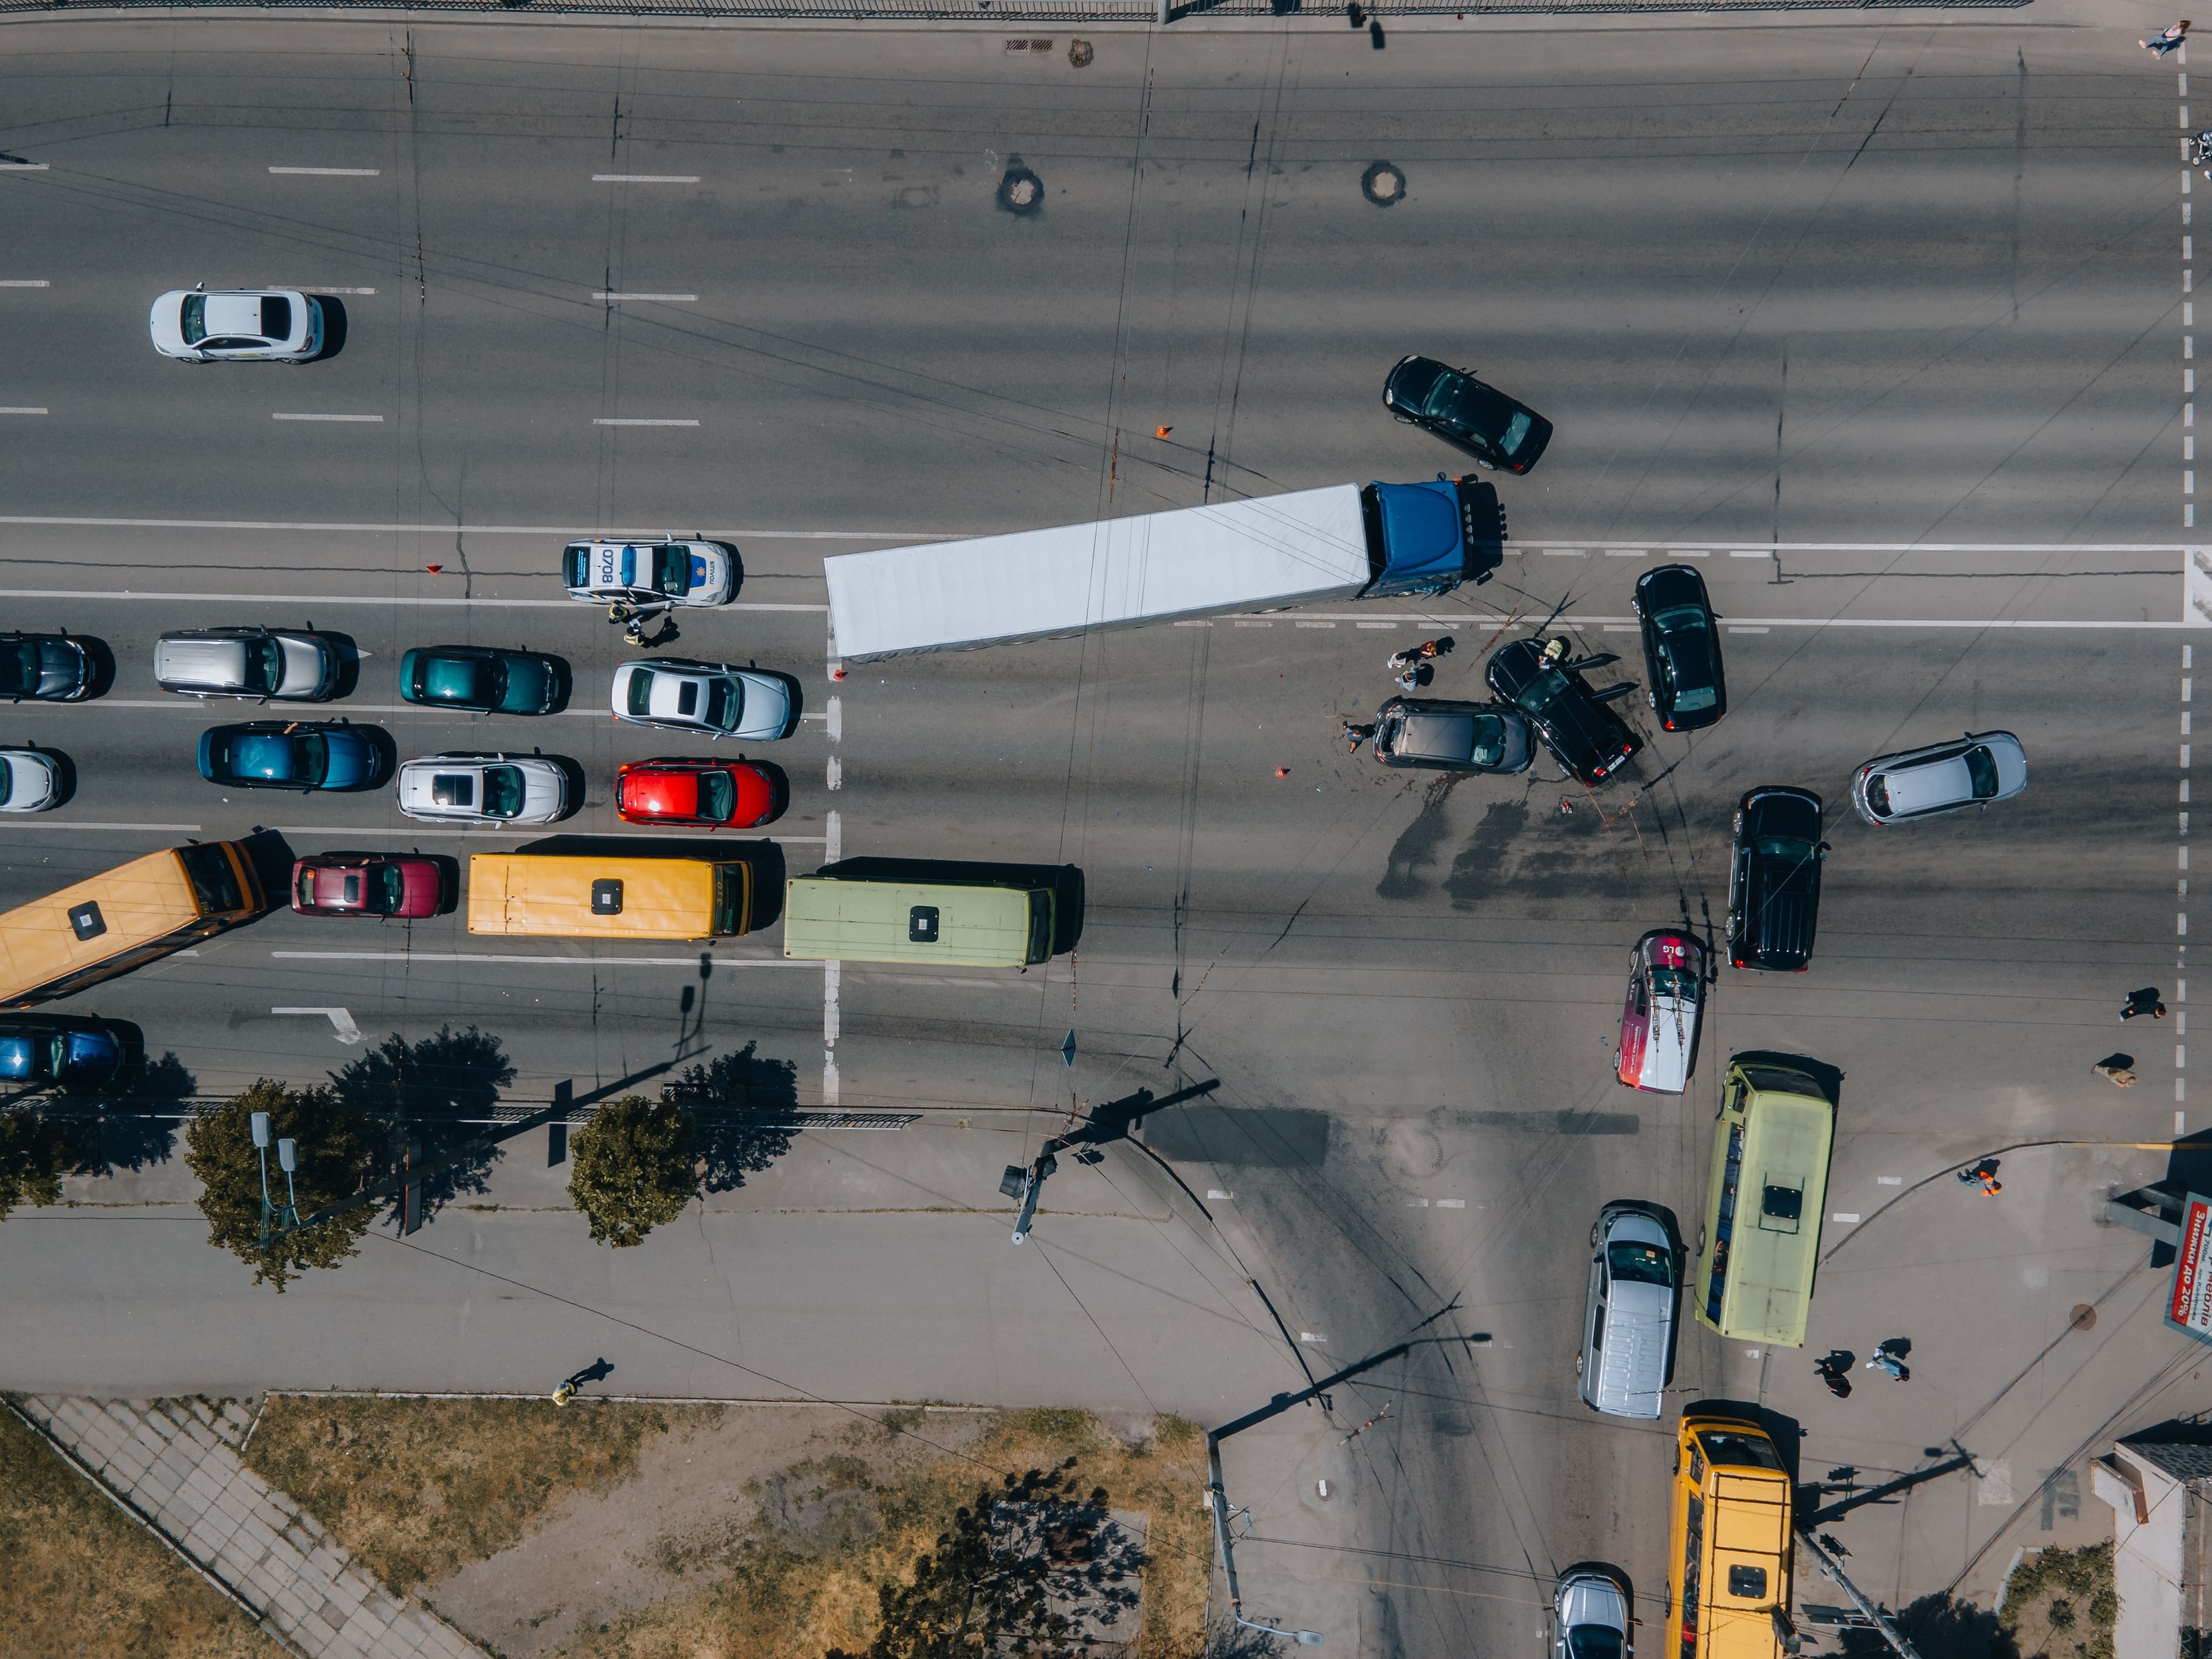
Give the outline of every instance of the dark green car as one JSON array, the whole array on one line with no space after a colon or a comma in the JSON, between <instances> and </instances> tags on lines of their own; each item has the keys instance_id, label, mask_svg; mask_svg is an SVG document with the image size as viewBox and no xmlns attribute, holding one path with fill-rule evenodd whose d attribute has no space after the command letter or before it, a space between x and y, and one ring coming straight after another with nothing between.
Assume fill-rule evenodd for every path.
<instances>
[{"instance_id":1,"label":"dark green car","mask_svg":"<svg viewBox=\"0 0 2212 1659\"><path fill-rule=\"evenodd\" d=\"M407 702L464 711L533 715L552 713L564 699L564 665L557 658L495 647L454 645L412 648L404 654L400 667L400 696Z\"/></svg>"}]
</instances>

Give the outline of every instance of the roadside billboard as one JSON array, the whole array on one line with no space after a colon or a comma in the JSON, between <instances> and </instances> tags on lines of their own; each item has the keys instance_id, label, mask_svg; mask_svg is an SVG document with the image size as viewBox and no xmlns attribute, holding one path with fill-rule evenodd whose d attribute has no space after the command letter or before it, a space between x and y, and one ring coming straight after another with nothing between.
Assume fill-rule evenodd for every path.
<instances>
[{"instance_id":1,"label":"roadside billboard","mask_svg":"<svg viewBox=\"0 0 2212 1659\"><path fill-rule=\"evenodd\" d=\"M2191 1192L2184 1201L2172 1288L2164 1317L2166 1324L2203 1341L2212 1343L2212 1200Z\"/></svg>"}]
</instances>

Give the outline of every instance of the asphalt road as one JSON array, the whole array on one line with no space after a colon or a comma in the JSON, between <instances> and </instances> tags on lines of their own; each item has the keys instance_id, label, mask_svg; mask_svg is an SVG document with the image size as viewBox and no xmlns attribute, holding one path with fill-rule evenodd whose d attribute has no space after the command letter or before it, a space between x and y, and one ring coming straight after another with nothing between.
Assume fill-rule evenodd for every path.
<instances>
[{"instance_id":1,"label":"asphalt road","mask_svg":"<svg viewBox=\"0 0 2212 1659\"><path fill-rule=\"evenodd\" d=\"M1902 1468L1958 1434L1984 1468L1847 1524L1872 1594L1972 1593L2039 1529L2037 1487L2103 1432L2210 1403L2160 1328L2137 1239L2095 1224L2105 1191L2157 1177L2186 1118L2185 1028L2150 1039L2113 1017L2125 989L2177 978L2177 744L2188 742L2185 447L2170 64L2065 7L1985 15L1395 28L1385 52L1340 27L1101 32L1088 70L975 33L137 20L8 25L0 148L47 169L11 177L1 313L0 414L0 554L10 623L98 635L118 665L100 702L0 714L0 738L64 750L82 781L65 811L1 830L0 903L171 841L275 829L292 848L510 845L422 834L380 797L228 796L191 774L201 711L151 685L153 635L187 623L314 621L362 653L347 714L416 753L500 744L573 757L592 787L570 830L607 834L617 762L690 747L604 714L616 636L550 574L562 538L586 526L704 529L744 550L739 607L687 620L674 651L796 673L811 716L773 758L793 786L770 858L799 872L836 853L1078 865L1089 897L1079 948L1025 976L786 968L773 932L697 952L472 941L454 918L405 930L277 916L69 1004L132 1019L214 1093L264 1073L309 1079L351 1056L327 1021L270 1009L341 1006L370 1035L476 1022L517 1057L516 1098L599 1090L689 1054L750 1042L798 1066L804 1102L927 1110L928 1193L872 1143L832 1188L780 1168L694 1238L656 1240L605 1279L551 1234L547 1176L502 1175L498 1210L441 1218L424 1245L585 1305L481 1320L449 1264L392 1267L392 1247L276 1301L193 1238L171 1175L73 1193L97 1204L0 1229L9 1311L48 1339L11 1346L0 1381L94 1389L231 1386L249 1353L304 1382L534 1387L603 1316L744 1354L764 1373L842 1398L1064 1399L1223 1419L1298 1376L1243 1274L1260 1280L1316 1371L1427 1328L1465 1338L1340 1394L1314 1458L1252 1498L1255 1527L1386 1554L1250 1553L1249 1603L1376 1654L1528 1651L1557 1567L1598 1556L1632 1572L1655 1641L1665 1575L1664 1440L1583 1412L1572 1376L1589 1222L1607 1198L1651 1198L1696 1227L1719 1070L1735 1048L1807 1052L1846 1073L1814 1352L1911 1336L1916 1380L1830 1401L1802 1357L1683 1335L1672 1401L1753 1398L1805 1423L1804 1468ZM1392 602L830 672L821 554L1454 465L1378 405L1382 374L1413 349L1470 364L1557 422L1540 469L1504 485L1516 555L1494 583L1423 610ZM1733 713L1710 734L1656 738L1631 775L1593 797L1556 774L1455 783L1382 772L1334 737L1385 695L1389 650L1450 631L1439 691L1474 690L1489 641L1557 613L1640 679L1627 594L1638 569L1695 558L1724 617ZM1819 954L1803 979L1724 978L1687 1097L1630 1096L1608 1064L1628 943L1650 927L1723 913L1728 817L1746 787L1787 781L1834 804ZM1152 1165L1125 1151L1050 1191L1039 1245L1079 1226L1085 1268L989 1268L1001 1220L919 1213L988 1207L1059 1107L1207 1077L1221 1094L1146 1131L1203 1202L1133 1200ZM198 281L295 284L343 301L343 348L307 368L173 366L145 343L152 295ZM1996 726L2027 745L2029 793L1984 816L1875 833L1842 805L1850 769L1873 753ZM443 640L533 645L575 665L571 710L535 721L441 719L398 704L397 653ZM636 1359L641 1392L748 1391L672 1348ZM1944 1171L2002 1150L2005 1197L1970 1203ZM1048 186L1035 218L993 203L1014 156ZM1405 170L1406 200L1373 207L1358 179L1378 159ZM2086 1068L2123 1045L2144 1079L2123 1096Z\"/></svg>"}]
</instances>

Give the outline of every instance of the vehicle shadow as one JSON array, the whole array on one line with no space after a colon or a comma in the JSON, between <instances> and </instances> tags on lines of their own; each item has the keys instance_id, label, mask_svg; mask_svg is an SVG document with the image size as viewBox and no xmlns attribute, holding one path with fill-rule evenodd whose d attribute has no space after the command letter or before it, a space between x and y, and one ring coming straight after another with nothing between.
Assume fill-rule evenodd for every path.
<instances>
[{"instance_id":1,"label":"vehicle shadow","mask_svg":"<svg viewBox=\"0 0 2212 1659\"><path fill-rule=\"evenodd\" d=\"M1050 888L1054 895L1054 934L1051 950L1055 956L1073 949L1081 937L1085 921L1085 890L1084 873L1079 866L997 862L864 857L843 860L823 866L816 873L826 878L929 884L1008 885Z\"/></svg>"},{"instance_id":2,"label":"vehicle shadow","mask_svg":"<svg viewBox=\"0 0 2212 1659\"><path fill-rule=\"evenodd\" d=\"M1764 1064L1783 1067L1810 1076L1832 1107L1841 1108L1841 1084L1846 1073L1832 1065L1806 1055L1778 1051L1743 1050L1729 1054L1729 1063L1754 1066Z\"/></svg>"},{"instance_id":3,"label":"vehicle shadow","mask_svg":"<svg viewBox=\"0 0 2212 1659\"><path fill-rule=\"evenodd\" d=\"M1801 1444L1804 1434L1797 1419L1753 1402L1717 1397L1694 1401L1683 1407L1684 1417L1705 1416L1733 1418L1755 1424L1768 1433L1783 1463L1784 1471L1794 1489L1800 1482Z\"/></svg>"},{"instance_id":4,"label":"vehicle shadow","mask_svg":"<svg viewBox=\"0 0 2212 1659\"><path fill-rule=\"evenodd\" d=\"M261 914L266 915L288 907L291 873L297 856L282 833L258 826L237 842L268 901Z\"/></svg>"},{"instance_id":5,"label":"vehicle shadow","mask_svg":"<svg viewBox=\"0 0 2212 1659\"><path fill-rule=\"evenodd\" d=\"M106 696L113 688L117 675L117 662L112 649L105 641L95 636L71 634L63 629L65 636L84 649L89 662L90 672L89 689L82 701L90 701Z\"/></svg>"},{"instance_id":6,"label":"vehicle shadow","mask_svg":"<svg viewBox=\"0 0 2212 1659\"><path fill-rule=\"evenodd\" d=\"M335 357L344 349L349 333L349 315L343 301L336 296L319 294L311 295L323 313L325 333L322 347L309 362L323 362Z\"/></svg>"},{"instance_id":7,"label":"vehicle shadow","mask_svg":"<svg viewBox=\"0 0 2212 1659\"><path fill-rule=\"evenodd\" d=\"M305 631L313 634L331 646L339 659L339 674L337 686L327 701L337 701L350 697L359 690L363 656L352 635L337 631L316 628L311 619L305 623Z\"/></svg>"}]
</instances>

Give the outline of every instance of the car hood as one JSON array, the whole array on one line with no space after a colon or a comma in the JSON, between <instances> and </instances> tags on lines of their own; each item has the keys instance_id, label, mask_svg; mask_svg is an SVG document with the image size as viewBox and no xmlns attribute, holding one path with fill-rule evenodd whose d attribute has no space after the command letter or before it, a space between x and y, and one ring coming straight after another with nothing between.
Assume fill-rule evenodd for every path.
<instances>
[{"instance_id":1,"label":"car hood","mask_svg":"<svg viewBox=\"0 0 2212 1659\"><path fill-rule=\"evenodd\" d=\"M365 785L374 781L378 769L376 750L366 738L351 731L341 729L323 732L327 743L328 762L323 786L331 788L344 788Z\"/></svg>"},{"instance_id":2,"label":"car hood","mask_svg":"<svg viewBox=\"0 0 2212 1659\"><path fill-rule=\"evenodd\" d=\"M1997 769L2000 799L2016 793L2025 788L2028 770L2024 751L2016 739L2007 734L1991 734L1982 739L1990 750Z\"/></svg>"},{"instance_id":3,"label":"car hood","mask_svg":"<svg viewBox=\"0 0 2212 1659\"><path fill-rule=\"evenodd\" d=\"M514 713L536 713L543 711L550 702L556 683L551 665L544 659L532 657L510 657L504 659L505 692L501 703L502 711Z\"/></svg>"},{"instance_id":4,"label":"car hood","mask_svg":"<svg viewBox=\"0 0 2212 1659\"><path fill-rule=\"evenodd\" d=\"M1395 405L1419 414L1422 411L1428 396L1439 379L1449 371L1445 364L1416 356L1404 360L1393 370L1386 383L1386 395Z\"/></svg>"},{"instance_id":5,"label":"car hood","mask_svg":"<svg viewBox=\"0 0 2212 1659\"><path fill-rule=\"evenodd\" d=\"M756 672L739 671L735 674L744 689L744 702L733 735L742 738L765 739L782 737L792 724L792 696L788 686L779 679Z\"/></svg>"},{"instance_id":6,"label":"car hood","mask_svg":"<svg viewBox=\"0 0 2212 1659\"><path fill-rule=\"evenodd\" d=\"M1656 1091L1679 1093L1686 1089L1697 1031L1698 1008L1694 1001L1674 997L1655 996L1650 998L1650 1006L1638 1080L1639 1086Z\"/></svg>"},{"instance_id":7,"label":"car hood","mask_svg":"<svg viewBox=\"0 0 2212 1659\"><path fill-rule=\"evenodd\" d=\"M181 334L181 307L186 293L179 290L164 293L154 301L149 312L149 329L156 346L177 353L188 349Z\"/></svg>"},{"instance_id":8,"label":"car hood","mask_svg":"<svg viewBox=\"0 0 2212 1659\"><path fill-rule=\"evenodd\" d=\"M44 696L70 693L82 687L87 671L87 661L82 648L70 641L45 640L39 642L40 669L39 694Z\"/></svg>"}]
</instances>

